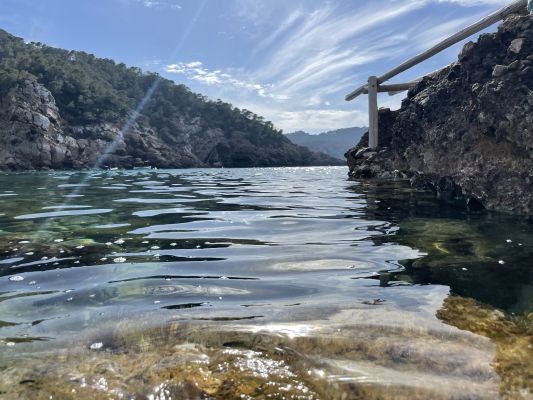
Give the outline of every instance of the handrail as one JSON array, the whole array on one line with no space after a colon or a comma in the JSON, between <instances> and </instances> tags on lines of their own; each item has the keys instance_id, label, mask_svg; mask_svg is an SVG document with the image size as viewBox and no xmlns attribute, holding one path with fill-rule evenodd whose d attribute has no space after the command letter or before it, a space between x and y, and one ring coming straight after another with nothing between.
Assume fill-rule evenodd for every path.
<instances>
[{"instance_id":1,"label":"handrail","mask_svg":"<svg viewBox=\"0 0 533 400\"><path fill-rule=\"evenodd\" d=\"M527 0L518 0L494 12L488 16L475 23L435 45L428 50L410 59L388 72L377 78L378 84L384 83L393 77L409 69L461 41L503 19L507 16L526 8L527 4ZM351 101L368 90L368 84L364 85L348 94L345 98L346 101Z\"/></svg>"},{"instance_id":2,"label":"handrail","mask_svg":"<svg viewBox=\"0 0 533 400\"><path fill-rule=\"evenodd\" d=\"M407 90L419 83L422 79L423 78L418 78L418 79L405 83L394 84L386 85L379 85L378 90L378 92L398 93ZM364 90L362 94L368 94L368 90L365 84Z\"/></svg>"}]
</instances>

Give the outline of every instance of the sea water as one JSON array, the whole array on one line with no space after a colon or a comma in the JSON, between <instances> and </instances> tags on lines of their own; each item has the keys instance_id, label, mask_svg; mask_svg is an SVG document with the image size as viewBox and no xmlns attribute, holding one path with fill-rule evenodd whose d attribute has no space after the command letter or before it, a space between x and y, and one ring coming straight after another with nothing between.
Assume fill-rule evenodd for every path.
<instances>
[{"instance_id":1,"label":"sea water","mask_svg":"<svg viewBox=\"0 0 533 400\"><path fill-rule=\"evenodd\" d=\"M533 223L526 218L482 211L474 213L442 203L433 192L415 189L404 181L348 181L343 167L159 170L17 173L0 175L0 399L38 399L61 398L92 399L272 398L302 399L531 398L533 365Z\"/></svg>"}]
</instances>

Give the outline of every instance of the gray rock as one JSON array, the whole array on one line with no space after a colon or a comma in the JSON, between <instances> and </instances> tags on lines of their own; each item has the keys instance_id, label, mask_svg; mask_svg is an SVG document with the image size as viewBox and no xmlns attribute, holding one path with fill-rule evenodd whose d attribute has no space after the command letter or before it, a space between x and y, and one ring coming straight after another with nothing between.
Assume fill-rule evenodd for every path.
<instances>
[{"instance_id":1,"label":"gray rock","mask_svg":"<svg viewBox=\"0 0 533 400\"><path fill-rule=\"evenodd\" d=\"M496 65L493 70L492 75L493 78L497 78L503 75L508 71L508 67L503 65Z\"/></svg>"},{"instance_id":2,"label":"gray rock","mask_svg":"<svg viewBox=\"0 0 533 400\"><path fill-rule=\"evenodd\" d=\"M124 137L119 127L104 121L100 124L81 126L68 126L61 118L53 96L43 85L32 81L25 81L7 94L0 102L0 169L7 170L87 168L95 166L104 167L130 167L151 165L161 167L185 167L206 165L192 153L190 143L188 151L182 146L177 148L165 143L150 129L135 124ZM192 125L182 121L181 127L189 133L199 131L200 121L196 120ZM213 135L207 135L206 141L213 144ZM198 138L196 145L200 147L205 144ZM110 149L112 154L108 157L103 157Z\"/></svg>"},{"instance_id":3,"label":"gray rock","mask_svg":"<svg viewBox=\"0 0 533 400\"><path fill-rule=\"evenodd\" d=\"M471 42L467 42L462 49L458 57L459 61L462 61L466 59L470 56L475 45L474 43L470 41Z\"/></svg>"},{"instance_id":4,"label":"gray rock","mask_svg":"<svg viewBox=\"0 0 533 400\"><path fill-rule=\"evenodd\" d=\"M523 38L517 38L512 41L511 44L508 49L511 52L517 54L521 52L524 46L525 39Z\"/></svg>"},{"instance_id":5,"label":"gray rock","mask_svg":"<svg viewBox=\"0 0 533 400\"><path fill-rule=\"evenodd\" d=\"M47 132L50 126L50 120L46 117L45 116L38 113L33 113L32 116L32 123L39 128Z\"/></svg>"}]
</instances>

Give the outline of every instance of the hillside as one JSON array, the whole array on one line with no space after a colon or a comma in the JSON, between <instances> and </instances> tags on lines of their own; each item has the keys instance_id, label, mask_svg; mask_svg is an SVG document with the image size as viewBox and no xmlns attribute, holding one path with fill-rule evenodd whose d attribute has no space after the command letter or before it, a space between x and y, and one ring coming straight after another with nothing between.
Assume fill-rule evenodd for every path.
<instances>
[{"instance_id":1,"label":"hillside","mask_svg":"<svg viewBox=\"0 0 533 400\"><path fill-rule=\"evenodd\" d=\"M212 101L154 73L150 73L106 59L100 59L90 54L53 48L39 43L28 43L0 29L0 170L86 168L97 164L103 167L120 167L153 166L170 168L191 167L231 167L329 165L339 163L331 157L312 152L291 142L268 121L248 110L241 110L219 100ZM140 103L138 118L131 119Z\"/></svg>"},{"instance_id":2,"label":"hillside","mask_svg":"<svg viewBox=\"0 0 533 400\"><path fill-rule=\"evenodd\" d=\"M353 127L335 130L314 135L301 131L299 131L287 134L286 137L294 143L298 145L306 147L313 151L322 152L341 160L344 160L344 155L348 149L354 146L361 138L368 128Z\"/></svg>"}]
</instances>

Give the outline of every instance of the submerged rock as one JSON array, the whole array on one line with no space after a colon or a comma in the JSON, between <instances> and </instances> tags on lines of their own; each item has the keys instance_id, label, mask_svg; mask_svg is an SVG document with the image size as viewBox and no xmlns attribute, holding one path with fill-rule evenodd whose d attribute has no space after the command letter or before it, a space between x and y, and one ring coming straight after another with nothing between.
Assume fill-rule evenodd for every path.
<instances>
[{"instance_id":1,"label":"submerged rock","mask_svg":"<svg viewBox=\"0 0 533 400\"><path fill-rule=\"evenodd\" d=\"M496 352L493 364L495 370L500 376L500 392L505 398L514 399L529 399L533 394L533 340L533 313L517 316L507 316L502 312L472 299L456 296L450 296L445 301L442 308L438 311L437 316L444 322L462 329L490 338L496 344Z\"/></svg>"},{"instance_id":2,"label":"submerged rock","mask_svg":"<svg viewBox=\"0 0 533 400\"><path fill-rule=\"evenodd\" d=\"M364 136L356 147L346 152L351 178L404 178L409 177L414 185L433 188L445 198L465 202L470 206L520 213L533 213L533 17L514 15L507 18L495 32L481 35L477 42L465 45L457 62L425 78L410 90L399 111L379 110L379 150L367 150L368 135Z\"/></svg>"},{"instance_id":3,"label":"submerged rock","mask_svg":"<svg viewBox=\"0 0 533 400\"><path fill-rule=\"evenodd\" d=\"M402 222L399 235L399 239L410 246L417 248L427 254L424 258L412 260L413 265L422 265L426 267L447 267L459 264L475 263L485 261L495 261L491 247L491 242L485 238L471 225L460 220L446 219L435 220L419 218L410 218Z\"/></svg>"},{"instance_id":4,"label":"submerged rock","mask_svg":"<svg viewBox=\"0 0 533 400\"><path fill-rule=\"evenodd\" d=\"M512 387L501 381L491 362L494 358L494 345L489 339L466 332L464 322L469 316L461 313L463 300L449 299L437 314L446 324L434 317L445 292L440 290L441 295L426 297L422 309L399 307L388 301L380 307L369 305L357 305L350 309L330 310L324 320L313 319L324 312L313 309L291 322L284 320L296 318L292 312L267 324L246 320L236 322L188 323L178 311L173 322L161 324L148 318L116 319L70 338L67 343L26 344L28 353L19 353L18 359L0 363L0 393L10 398L32 399L37 398L126 398L301 399L444 399L457 398L490 399L520 391L527 382L522 380ZM515 363L506 363L498 372L502 377L519 375L516 369L528 364L528 351L516 353ZM518 341L527 341L527 331L508 329L506 324L492 324L492 335L515 333ZM486 316L473 311L473 323L481 326L487 322ZM488 309L489 319L506 320L502 313Z\"/></svg>"}]
</instances>

